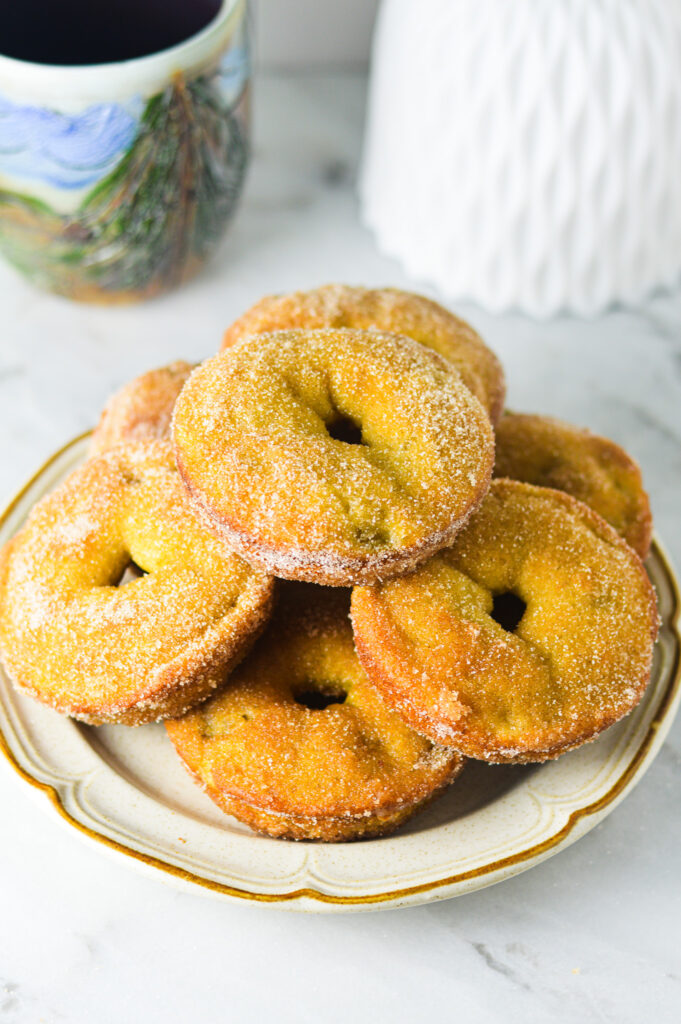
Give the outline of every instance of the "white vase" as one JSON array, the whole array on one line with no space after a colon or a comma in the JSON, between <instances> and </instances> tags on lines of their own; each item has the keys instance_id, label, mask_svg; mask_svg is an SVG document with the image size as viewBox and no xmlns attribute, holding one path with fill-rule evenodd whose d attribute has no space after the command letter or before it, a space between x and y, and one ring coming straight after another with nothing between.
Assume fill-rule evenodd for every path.
<instances>
[{"instance_id":1,"label":"white vase","mask_svg":"<svg viewBox=\"0 0 681 1024\"><path fill-rule=\"evenodd\" d=\"M364 220L374 230L381 250L398 258L413 277L430 282L451 299L470 299L493 311L514 307L540 317L565 309L590 315L617 301L634 303L656 287L674 284L681 274L681 0L418 0L384 0L376 31L366 139L360 186Z\"/></svg>"}]
</instances>

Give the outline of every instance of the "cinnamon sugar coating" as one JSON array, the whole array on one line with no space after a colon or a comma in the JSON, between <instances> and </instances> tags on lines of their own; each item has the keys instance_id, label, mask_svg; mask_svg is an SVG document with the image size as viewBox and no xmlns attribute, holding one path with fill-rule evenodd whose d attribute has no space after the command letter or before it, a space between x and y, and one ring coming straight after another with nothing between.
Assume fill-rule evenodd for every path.
<instances>
[{"instance_id":1,"label":"cinnamon sugar coating","mask_svg":"<svg viewBox=\"0 0 681 1024\"><path fill-rule=\"evenodd\" d=\"M564 491L592 508L616 529L643 559L649 552L652 530L652 518L648 497L644 489L639 467L623 449L610 440L551 417L506 412L497 425L495 475Z\"/></svg>"},{"instance_id":2,"label":"cinnamon sugar coating","mask_svg":"<svg viewBox=\"0 0 681 1024\"><path fill-rule=\"evenodd\" d=\"M494 481L487 496L451 549L441 552L412 575L374 587L355 589L352 599L352 617L357 649L363 666L388 703L420 732L469 756L495 762L543 761L588 741L632 710L641 698L649 680L658 619L654 592L637 554L589 507L558 491L501 479ZM519 623L499 624L499 609L510 593Z\"/></svg>"},{"instance_id":3,"label":"cinnamon sugar coating","mask_svg":"<svg viewBox=\"0 0 681 1024\"><path fill-rule=\"evenodd\" d=\"M169 438L172 413L177 396L193 368L192 364L182 361L177 361L167 366L149 371L128 382L108 400L90 442L89 455L100 454L123 442L148 441Z\"/></svg>"},{"instance_id":4,"label":"cinnamon sugar coating","mask_svg":"<svg viewBox=\"0 0 681 1024\"><path fill-rule=\"evenodd\" d=\"M264 297L232 325L224 334L223 349L246 335L293 328L316 329L328 327L339 327L387 331L410 337L433 349L453 364L461 375L463 381L481 402L494 424L502 413L505 391L504 373L500 362L471 326L440 305L422 296L392 288L371 289L334 284L312 290Z\"/></svg>"},{"instance_id":5,"label":"cinnamon sugar coating","mask_svg":"<svg viewBox=\"0 0 681 1024\"><path fill-rule=\"evenodd\" d=\"M35 506L24 528L10 541L0 556L0 648L8 673L18 686L60 711L93 724L108 722L135 725L182 713L211 694L243 655L267 619L274 582L222 548L196 521L187 504L168 441L118 447L85 463ZM131 562L139 569L124 586L116 586Z\"/></svg>"},{"instance_id":6,"label":"cinnamon sugar coating","mask_svg":"<svg viewBox=\"0 0 681 1024\"><path fill-rule=\"evenodd\" d=\"M166 729L186 767L220 807L257 830L282 838L333 841L366 838L392 831L450 781L462 769L462 759L451 750L431 743L409 728L398 715L389 710L366 677L354 651L347 592L289 583L282 585L280 599L272 621L265 634L219 694L183 718L166 724Z\"/></svg>"},{"instance_id":7,"label":"cinnamon sugar coating","mask_svg":"<svg viewBox=\"0 0 681 1024\"><path fill-rule=\"evenodd\" d=\"M206 362L192 374L176 402L173 431L177 463L195 508L212 531L251 563L278 576L331 585L371 582L408 570L453 539L488 489L493 461L493 435L488 416L449 363L412 339L374 331L330 329L281 331L246 338Z\"/></svg>"}]
</instances>

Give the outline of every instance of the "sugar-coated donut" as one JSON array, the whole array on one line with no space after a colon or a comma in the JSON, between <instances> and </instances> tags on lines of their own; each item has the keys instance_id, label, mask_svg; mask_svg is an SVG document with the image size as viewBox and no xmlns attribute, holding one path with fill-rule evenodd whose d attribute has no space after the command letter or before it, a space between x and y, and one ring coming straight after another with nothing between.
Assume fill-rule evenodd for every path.
<instances>
[{"instance_id":1,"label":"sugar-coated donut","mask_svg":"<svg viewBox=\"0 0 681 1024\"><path fill-rule=\"evenodd\" d=\"M97 426L91 437L89 455L99 454L123 442L159 440L169 437L173 407L180 391L193 368L192 364L182 361L176 361L170 365L149 371L128 382L107 401Z\"/></svg>"},{"instance_id":2,"label":"sugar-coated donut","mask_svg":"<svg viewBox=\"0 0 681 1024\"><path fill-rule=\"evenodd\" d=\"M465 383L482 403L494 424L502 412L505 390L504 374L500 362L470 325L440 305L422 296L392 288L372 289L333 284L312 290L264 297L233 324L224 334L223 347L228 347L245 335L294 328L315 329L329 327L369 329L392 332L413 338L431 348L453 363Z\"/></svg>"},{"instance_id":3,"label":"sugar-coated donut","mask_svg":"<svg viewBox=\"0 0 681 1024\"><path fill-rule=\"evenodd\" d=\"M94 724L109 722L133 725L182 713L211 694L244 653L268 617L274 582L228 552L196 520L188 506L168 441L120 446L83 464L54 492L37 503L23 529L5 547L0 558L0 651L8 672L18 686L57 710ZM131 562L141 570L131 582L116 586Z\"/></svg>"},{"instance_id":4,"label":"sugar-coated donut","mask_svg":"<svg viewBox=\"0 0 681 1024\"><path fill-rule=\"evenodd\" d=\"M647 556L651 542L652 518L648 497L644 489L639 467L623 449L608 439L550 417L506 412L497 425L495 475L564 491L591 507L617 530L643 559Z\"/></svg>"},{"instance_id":5,"label":"sugar-coated donut","mask_svg":"<svg viewBox=\"0 0 681 1024\"><path fill-rule=\"evenodd\" d=\"M332 585L371 582L409 569L452 540L488 489L493 461L493 432L484 410L450 365L435 353L411 339L373 331L328 329L283 331L248 337L204 363L192 374L176 402L173 429L177 463L195 507L208 526L251 563L281 577Z\"/></svg>"},{"instance_id":6,"label":"sugar-coated donut","mask_svg":"<svg viewBox=\"0 0 681 1024\"><path fill-rule=\"evenodd\" d=\"M269 628L221 692L190 714L165 726L186 767L220 808L257 830L282 838L338 841L374 836L393 830L458 774L463 762L456 753L421 737L388 708L365 676L354 651L347 592L290 584L282 584L280 600Z\"/></svg>"},{"instance_id":7,"label":"sugar-coated donut","mask_svg":"<svg viewBox=\"0 0 681 1024\"><path fill-rule=\"evenodd\" d=\"M358 652L365 670L384 697L414 728L468 756L496 762L543 761L591 739L636 706L648 683L658 619L654 592L638 556L609 525L585 505L558 491L502 479L494 481L487 496L451 549L443 551L408 577L352 592L352 618Z\"/></svg>"}]
</instances>

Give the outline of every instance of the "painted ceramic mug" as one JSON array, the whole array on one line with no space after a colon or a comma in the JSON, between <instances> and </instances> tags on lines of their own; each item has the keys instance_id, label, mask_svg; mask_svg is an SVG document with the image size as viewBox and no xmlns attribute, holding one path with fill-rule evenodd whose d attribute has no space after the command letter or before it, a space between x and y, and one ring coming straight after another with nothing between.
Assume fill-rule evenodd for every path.
<instances>
[{"instance_id":1,"label":"painted ceramic mug","mask_svg":"<svg viewBox=\"0 0 681 1024\"><path fill-rule=\"evenodd\" d=\"M104 34L95 58L110 62L68 63L43 37L42 46L49 59L0 56L0 251L39 286L75 299L102 302L119 302L148 298L179 285L201 266L223 233L236 205L247 165L249 65L246 0L203 0L192 9L194 20L203 16L203 27L174 45L130 59L115 59L114 30ZM137 6L162 19L166 0L137 0ZM110 6L134 11L132 0L111 0ZM166 16L165 34L155 37L172 43L172 26ZM81 2L82 11L102 8ZM81 42L93 38L84 27ZM183 25L188 26L186 0ZM18 42L14 51L24 55Z\"/></svg>"}]
</instances>

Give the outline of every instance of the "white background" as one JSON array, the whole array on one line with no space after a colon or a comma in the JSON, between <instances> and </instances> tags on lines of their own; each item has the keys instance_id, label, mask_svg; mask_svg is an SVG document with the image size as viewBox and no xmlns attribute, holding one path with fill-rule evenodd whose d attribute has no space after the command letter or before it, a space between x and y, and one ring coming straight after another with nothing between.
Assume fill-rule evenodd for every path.
<instances>
[{"instance_id":1,"label":"white background","mask_svg":"<svg viewBox=\"0 0 681 1024\"><path fill-rule=\"evenodd\" d=\"M251 0L254 11L254 22L256 30L256 51L262 65L268 68L283 69L314 67L360 68L366 66L369 56L371 31L379 0Z\"/></svg>"}]
</instances>

